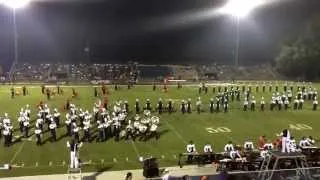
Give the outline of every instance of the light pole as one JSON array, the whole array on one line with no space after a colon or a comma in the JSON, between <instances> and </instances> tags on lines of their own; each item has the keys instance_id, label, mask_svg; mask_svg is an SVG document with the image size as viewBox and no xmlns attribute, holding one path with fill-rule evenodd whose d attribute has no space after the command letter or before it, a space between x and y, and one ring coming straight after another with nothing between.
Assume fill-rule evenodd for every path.
<instances>
[{"instance_id":1,"label":"light pole","mask_svg":"<svg viewBox=\"0 0 320 180\"><path fill-rule=\"evenodd\" d=\"M238 67L239 63L239 55L240 39L240 17L238 16L233 16L235 17L235 21L236 35L235 52L234 59L234 63L235 67Z\"/></svg>"},{"instance_id":2,"label":"light pole","mask_svg":"<svg viewBox=\"0 0 320 180\"><path fill-rule=\"evenodd\" d=\"M234 62L234 66L237 67L238 67L239 63L239 58L240 38L240 20L250 14L251 11L264 3L264 0L228 0L226 4L222 7L221 7L219 11L224 14L228 14L234 17L236 32L235 31L236 37L235 45Z\"/></svg>"},{"instance_id":3,"label":"light pole","mask_svg":"<svg viewBox=\"0 0 320 180\"><path fill-rule=\"evenodd\" d=\"M13 29L14 47L14 61L11 67L10 72L10 79L12 79L11 74L12 71L14 66L18 63L19 58L18 33L17 29L16 12L17 9L20 9L26 6L30 3L30 0L0 0L0 4L2 4L7 7L11 9L12 13L13 23Z\"/></svg>"}]
</instances>

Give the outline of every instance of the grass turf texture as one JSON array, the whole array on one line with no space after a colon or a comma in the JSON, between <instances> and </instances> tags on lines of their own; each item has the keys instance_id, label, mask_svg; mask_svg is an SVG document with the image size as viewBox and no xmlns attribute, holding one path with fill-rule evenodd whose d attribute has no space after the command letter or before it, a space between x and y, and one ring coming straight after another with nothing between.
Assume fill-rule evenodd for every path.
<instances>
[{"instance_id":1,"label":"grass turf texture","mask_svg":"<svg viewBox=\"0 0 320 180\"><path fill-rule=\"evenodd\" d=\"M195 143L197 148L201 153L204 144L208 142L214 145L214 150L219 152L223 150L223 146L230 140L237 144L241 144L249 138L255 142L260 135L264 134L272 141L278 133L291 124L294 129L290 130L298 141L302 136L311 135L318 139L320 132L319 111L312 111L311 102L306 102L302 111L269 111L269 102L271 94L267 86L265 94L261 92L261 86L259 94L255 92L255 88L252 89L256 98L258 107L262 94L266 99L266 111L242 112L243 101L229 102L229 113L209 113L208 104L210 98L215 97L210 86L208 94L200 94L205 112L199 115L194 111L190 114L182 115L179 110L171 115L165 113L161 116L160 125L161 136L158 141L153 139L145 142L136 141L134 142L122 140L118 142L111 140L101 143L85 143L80 152L81 161L91 161L93 165L85 166L82 170L87 171L120 170L142 168L136 157L152 155L159 158L160 166L171 166L177 164L177 155L185 150L186 143L192 139ZM22 140L8 148L4 148L2 138L0 149L0 164L9 163L25 166L8 171L0 171L0 177L13 176L47 174L66 173L69 160L69 152L66 146L66 142L70 137L63 137L66 131L64 127L58 129L57 134L58 141L53 143L47 142L41 146L36 146L35 141ZM8 112L15 129L14 136L19 135L17 117L20 108L29 103L32 108L31 124L33 126L37 110L36 106L41 100L48 104L51 109L56 107L62 112L61 123L65 121L65 113L61 110L67 98L71 99L72 92L71 87L62 87L64 95L52 97L50 101L46 101L46 96L41 94L41 89L37 86L27 86L29 94L25 96L17 96L12 100L10 96L10 86L0 87L1 117L4 112ZM193 102L193 110L195 110L195 101L198 96L198 86L188 86L178 90L175 86L169 87L169 92L164 93L159 86L155 92L151 86L137 86L129 90L124 86L118 91L114 91L113 86L109 86L110 93L109 98L111 104L117 100L129 100L130 110L134 111L134 100L139 97L142 106L148 97L155 108L159 96L166 102L170 98L175 101L175 108L179 109L181 100L191 98ZM93 87L75 87L80 96L70 101L83 109L92 110L93 103L97 101L93 92ZM221 132L218 127L227 128L232 132ZM46 140L50 135L48 131L41 139ZM304 128L296 124L304 124L312 128ZM212 128L213 133L208 133L207 128ZM319 83L312 86L319 88ZM284 88L279 86L280 92ZM135 115L132 111L130 116ZM33 127L30 132L34 132Z\"/></svg>"}]
</instances>

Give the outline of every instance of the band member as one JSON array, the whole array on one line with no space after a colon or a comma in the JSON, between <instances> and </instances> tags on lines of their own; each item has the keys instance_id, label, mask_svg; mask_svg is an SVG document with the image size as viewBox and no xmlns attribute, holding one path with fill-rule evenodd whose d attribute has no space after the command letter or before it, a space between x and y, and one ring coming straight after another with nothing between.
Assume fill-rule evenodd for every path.
<instances>
[{"instance_id":1,"label":"band member","mask_svg":"<svg viewBox=\"0 0 320 180\"><path fill-rule=\"evenodd\" d=\"M244 150L249 151L253 151L254 147L253 142L251 141L247 141L245 142L243 148L244 146Z\"/></svg>"},{"instance_id":2,"label":"band member","mask_svg":"<svg viewBox=\"0 0 320 180\"><path fill-rule=\"evenodd\" d=\"M210 98L210 102L209 107L211 113L215 112L214 111L214 102L213 98Z\"/></svg>"},{"instance_id":3,"label":"band member","mask_svg":"<svg viewBox=\"0 0 320 180\"><path fill-rule=\"evenodd\" d=\"M288 97L286 97L284 101L284 106L285 110L288 110L289 104L290 103Z\"/></svg>"},{"instance_id":4,"label":"band member","mask_svg":"<svg viewBox=\"0 0 320 180\"><path fill-rule=\"evenodd\" d=\"M152 124L150 128L150 136L151 138L154 137L156 138L157 141L159 138L159 134L157 132L157 128L158 128L157 124L153 123Z\"/></svg>"},{"instance_id":5,"label":"band member","mask_svg":"<svg viewBox=\"0 0 320 180\"><path fill-rule=\"evenodd\" d=\"M198 97L198 99L196 103L197 111L197 112L199 115L201 111L201 107L202 103L200 99L200 97Z\"/></svg>"},{"instance_id":6,"label":"band member","mask_svg":"<svg viewBox=\"0 0 320 180\"><path fill-rule=\"evenodd\" d=\"M41 93L44 94L45 94L46 87L44 86L46 85L42 85L41 88Z\"/></svg>"},{"instance_id":7,"label":"band member","mask_svg":"<svg viewBox=\"0 0 320 180\"><path fill-rule=\"evenodd\" d=\"M51 142L58 140L56 138L56 127L57 127L55 122L53 121L52 120L49 126L50 131L51 135Z\"/></svg>"},{"instance_id":8,"label":"band member","mask_svg":"<svg viewBox=\"0 0 320 180\"><path fill-rule=\"evenodd\" d=\"M228 108L229 104L228 106L228 100L224 100L224 104L223 105L224 109L224 113L227 113L228 112Z\"/></svg>"},{"instance_id":9,"label":"band member","mask_svg":"<svg viewBox=\"0 0 320 180\"><path fill-rule=\"evenodd\" d=\"M94 97L98 97L98 92L97 87L94 87Z\"/></svg>"},{"instance_id":10,"label":"band member","mask_svg":"<svg viewBox=\"0 0 320 180\"><path fill-rule=\"evenodd\" d=\"M294 110L297 110L298 108L299 101L296 95L294 102L294 107L293 105Z\"/></svg>"},{"instance_id":11,"label":"band member","mask_svg":"<svg viewBox=\"0 0 320 180\"><path fill-rule=\"evenodd\" d=\"M185 114L186 112L186 105L184 100L182 100L181 103L181 107L180 107L182 114Z\"/></svg>"},{"instance_id":12,"label":"band member","mask_svg":"<svg viewBox=\"0 0 320 180\"><path fill-rule=\"evenodd\" d=\"M134 142L135 140L134 133L134 129L132 123L131 125L131 120L128 125L126 127L126 138L124 139L128 140L129 138L130 137Z\"/></svg>"},{"instance_id":13,"label":"band member","mask_svg":"<svg viewBox=\"0 0 320 180\"><path fill-rule=\"evenodd\" d=\"M61 126L60 125L60 114L56 108L54 110L54 115L53 113L55 124L56 122L57 127Z\"/></svg>"},{"instance_id":14,"label":"band member","mask_svg":"<svg viewBox=\"0 0 320 180\"><path fill-rule=\"evenodd\" d=\"M58 95L62 94L62 91L59 85L57 85L57 91Z\"/></svg>"},{"instance_id":15,"label":"band member","mask_svg":"<svg viewBox=\"0 0 320 180\"><path fill-rule=\"evenodd\" d=\"M318 102L317 97L314 97L313 104L313 111L316 111L317 109Z\"/></svg>"},{"instance_id":16,"label":"band member","mask_svg":"<svg viewBox=\"0 0 320 180\"><path fill-rule=\"evenodd\" d=\"M292 92L293 91L289 90L287 95L289 103L290 102L291 104L292 100Z\"/></svg>"},{"instance_id":17,"label":"band member","mask_svg":"<svg viewBox=\"0 0 320 180\"><path fill-rule=\"evenodd\" d=\"M47 101L48 100L52 99L51 98L51 93L49 88L46 88Z\"/></svg>"},{"instance_id":18,"label":"band member","mask_svg":"<svg viewBox=\"0 0 320 180\"><path fill-rule=\"evenodd\" d=\"M105 85L106 84L102 84L101 90L103 95L107 94L107 89Z\"/></svg>"},{"instance_id":19,"label":"band member","mask_svg":"<svg viewBox=\"0 0 320 180\"><path fill-rule=\"evenodd\" d=\"M256 101L254 96L252 96L250 109L252 110L250 111L255 111L255 107Z\"/></svg>"},{"instance_id":20,"label":"band member","mask_svg":"<svg viewBox=\"0 0 320 180\"><path fill-rule=\"evenodd\" d=\"M205 145L203 150L205 154L206 153L213 153L213 150L211 144L207 143L205 144L207 145Z\"/></svg>"},{"instance_id":21,"label":"band member","mask_svg":"<svg viewBox=\"0 0 320 180\"><path fill-rule=\"evenodd\" d=\"M66 134L69 136L73 135L71 133L71 116L68 112L66 115L65 125L66 123Z\"/></svg>"},{"instance_id":22,"label":"band member","mask_svg":"<svg viewBox=\"0 0 320 180\"><path fill-rule=\"evenodd\" d=\"M248 103L248 101L246 97L244 100L244 105L243 103L244 107L243 105L243 111L247 111L249 101Z\"/></svg>"},{"instance_id":23,"label":"band member","mask_svg":"<svg viewBox=\"0 0 320 180\"><path fill-rule=\"evenodd\" d=\"M30 127L29 119L25 119L25 121L23 123L23 127L24 137L27 138L29 134L29 125Z\"/></svg>"},{"instance_id":24,"label":"band member","mask_svg":"<svg viewBox=\"0 0 320 180\"><path fill-rule=\"evenodd\" d=\"M193 141L190 141L186 148L187 153L192 154L192 153L196 153L197 151L196 150L195 143L194 145ZM191 162L193 158L193 156L192 155L188 155L187 160L189 162Z\"/></svg>"},{"instance_id":25,"label":"band member","mask_svg":"<svg viewBox=\"0 0 320 180\"><path fill-rule=\"evenodd\" d=\"M100 122L102 121L97 121L98 126L97 127L98 131L97 142L103 142L104 140L104 123Z\"/></svg>"},{"instance_id":26,"label":"band member","mask_svg":"<svg viewBox=\"0 0 320 180\"><path fill-rule=\"evenodd\" d=\"M24 86L22 87L23 95L24 96L26 96L27 92L26 86Z\"/></svg>"},{"instance_id":27,"label":"band member","mask_svg":"<svg viewBox=\"0 0 320 180\"><path fill-rule=\"evenodd\" d=\"M237 158L242 158L238 149L234 149L236 150L231 150L229 153L229 157L233 160L235 160Z\"/></svg>"},{"instance_id":28,"label":"band member","mask_svg":"<svg viewBox=\"0 0 320 180\"><path fill-rule=\"evenodd\" d=\"M152 110L151 106L150 99L148 99L146 100L145 109L151 111Z\"/></svg>"},{"instance_id":29,"label":"band member","mask_svg":"<svg viewBox=\"0 0 320 180\"><path fill-rule=\"evenodd\" d=\"M229 141L224 147L224 151L227 152L233 151L234 149L234 145L233 147L232 141Z\"/></svg>"},{"instance_id":30,"label":"band member","mask_svg":"<svg viewBox=\"0 0 320 180\"><path fill-rule=\"evenodd\" d=\"M265 103L264 97L262 95L260 103L260 110L263 111L264 111Z\"/></svg>"},{"instance_id":31,"label":"band member","mask_svg":"<svg viewBox=\"0 0 320 180\"><path fill-rule=\"evenodd\" d=\"M161 114L162 114L163 109L163 105L162 100L163 99L159 98L157 106L158 113Z\"/></svg>"},{"instance_id":32,"label":"band member","mask_svg":"<svg viewBox=\"0 0 320 180\"><path fill-rule=\"evenodd\" d=\"M189 113L193 112L192 111L191 99L189 98L187 102L187 112Z\"/></svg>"},{"instance_id":33,"label":"band member","mask_svg":"<svg viewBox=\"0 0 320 180\"><path fill-rule=\"evenodd\" d=\"M136 114L139 114L140 112L140 110L139 99L136 99L135 107L136 111Z\"/></svg>"},{"instance_id":34,"label":"band member","mask_svg":"<svg viewBox=\"0 0 320 180\"><path fill-rule=\"evenodd\" d=\"M220 98L221 97L216 97L216 112L220 112L220 100L221 102Z\"/></svg>"},{"instance_id":35,"label":"band member","mask_svg":"<svg viewBox=\"0 0 320 180\"><path fill-rule=\"evenodd\" d=\"M153 86L152 90L153 89L154 92L156 89L156 83L154 81Z\"/></svg>"},{"instance_id":36,"label":"band member","mask_svg":"<svg viewBox=\"0 0 320 180\"><path fill-rule=\"evenodd\" d=\"M14 87L11 87L10 92L11 90L11 98L13 99L15 96L15 91Z\"/></svg>"},{"instance_id":37,"label":"band member","mask_svg":"<svg viewBox=\"0 0 320 180\"><path fill-rule=\"evenodd\" d=\"M302 137L302 138L299 143L299 147L303 149L304 148L312 146L311 145L307 139L306 137Z\"/></svg>"},{"instance_id":38,"label":"band member","mask_svg":"<svg viewBox=\"0 0 320 180\"><path fill-rule=\"evenodd\" d=\"M291 137L290 138L290 134L289 130L285 129L284 129L282 133L282 141L281 139L282 144L282 148L281 152L283 153L288 152L290 152L289 148L289 144L288 143Z\"/></svg>"},{"instance_id":39,"label":"band member","mask_svg":"<svg viewBox=\"0 0 320 180\"><path fill-rule=\"evenodd\" d=\"M301 99L299 100L298 109L301 110L303 109L304 99Z\"/></svg>"},{"instance_id":40,"label":"band member","mask_svg":"<svg viewBox=\"0 0 320 180\"><path fill-rule=\"evenodd\" d=\"M76 123L74 123L76 122L72 123L72 131L73 137L76 142L79 142L80 140L79 130L80 130Z\"/></svg>"},{"instance_id":41,"label":"band member","mask_svg":"<svg viewBox=\"0 0 320 180\"><path fill-rule=\"evenodd\" d=\"M83 141L89 142L91 141L90 126L91 128L90 119L86 118L85 119L84 123L83 121L84 127L83 126L84 134Z\"/></svg>"},{"instance_id":42,"label":"band member","mask_svg":"<svg viewBox=\"0 0 320 180\"><path fill-rule=\"evenodd\" d=\"M203 86L203 84L201 83L199 84L198 93L201 94Z\"/></svg>"},{"instance_id":43,"label":"band member","mask_svg":"<svg viewBox=\"0 0 320 180\"><path fill-rule=\"evenodd\" d=\"M42 130L40 128L36 128L35 131L36 141L36 145L41 145L42 144L41 137Z\"/></svg>"},{"instance_id":44,"label":"band member","mask_svg":"<svg viewBox=\"0 0 320 180\"><path fill-rule=\"evenodd\" d=\"M82 143L79 144L77 141L73 140L72 139L71 144L68 140L67 145L67 146L70 150L70 168L79 168L79 152L78 152L80 147L82 146Z\"/></svg>"},{"instance_id":45,"label":"band member","mask_svg":"<svg viewBox=\"0 0 320 180\"><path fill-rule=\"evenodd\" d=\"M172 99L169 99L167 107L168 109L169 114L170 114L174 111L173 107L173 103Z\"/></svg>"}]
</instances>

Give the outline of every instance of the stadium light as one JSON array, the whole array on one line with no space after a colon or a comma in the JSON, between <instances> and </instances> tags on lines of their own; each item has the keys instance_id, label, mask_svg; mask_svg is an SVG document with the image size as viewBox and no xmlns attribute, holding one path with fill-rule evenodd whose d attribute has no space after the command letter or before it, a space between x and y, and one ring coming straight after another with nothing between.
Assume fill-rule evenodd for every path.
<instances>
[{"instance_id":1,"label":"stadium light","mask_svg":"<svg viewBox=\"0 0 320 180\"><path fill-rule=\"evenodd\" d=\"M263 0L229 0L220 10L220 12L225 14L229 14L236 17L241 18L245 17L254 9L259 6L263 4Z\"/></svg>"},{"instance_id":2,"label":"stadium light","mask_svg":"<svg viewBox=\"0 0 320 180\"><path fill-rule=\"evenodd\" d=\"M235 67L238 67L239 61L239 53L240 39L240 35L239 31L240 27L240 18L244 18L249 15L252 10L263 4L265 0L228 0L226 4L218 10L221 14L224 14L231 15L235 18L236 37L234 57L234 63Z\"/></svg>"},{"instance_id":3,"label":"stadium light","mask_svg":"<svg viewBox=\"0 0 320 180\"><path fill-rule=\"evenodd\" d=\"M11 75L12 69L18 62L19 57L18 56L18 35L16 18L16 10L19 9L26 7L31 1L32 0L0 0L0 4L1 4L11 9L12 10L13 22L13 30L14 38L13 36L14 42L14 61L11 67L10 72L10 79L12 79Z\"/></svg>"},{"instance_id":4,"label":"stadium light","mask_svg":"<svg viewBox=\"0 0 320 180\"><path fill-rule=\"evenodd\" d=\"M18 9L22 8L26 6L30 3L31 0L0 0L1 4L5 5L7 7L14 9Z\"/></svg>"}]
</instances>

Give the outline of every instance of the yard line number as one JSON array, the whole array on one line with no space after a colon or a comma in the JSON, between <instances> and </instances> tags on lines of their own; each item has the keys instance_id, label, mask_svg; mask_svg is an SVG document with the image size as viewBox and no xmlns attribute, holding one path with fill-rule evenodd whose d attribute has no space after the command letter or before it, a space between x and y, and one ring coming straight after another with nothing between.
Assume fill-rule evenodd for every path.
<instances>
[{"instance_id":1,"label":"yard line number","mask_svg":"<svg viewBox=\"0 0 320 180\"><path fill-rule=\"evenodd\" d=\"M307 130L312 130L312 127L309 126L305 124L290 124L289 127L291 129L300 131Z\"/></svg>"},{"instance_id":2,"label":"yard line number","mask_svg":"<svg viewBox=\"0 0 320 180\"><path fill-rule=\"evenodd\" d=\"M209 127L205 129L207 130L206 131L211 134L224 133L230 133L231 131L232 130L226 127L219 127L215 128L213 127Z\"/></svg>"}]
</instances>

